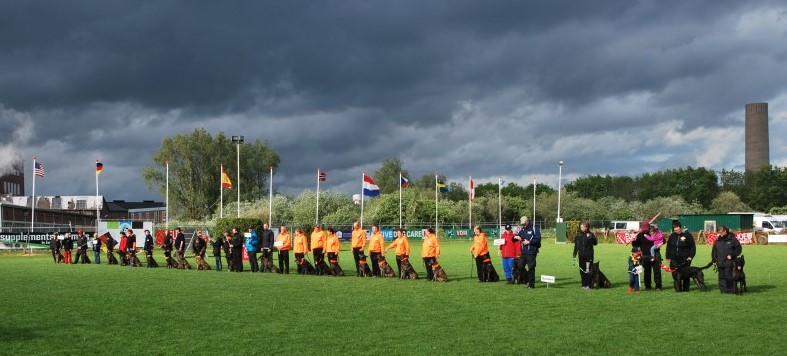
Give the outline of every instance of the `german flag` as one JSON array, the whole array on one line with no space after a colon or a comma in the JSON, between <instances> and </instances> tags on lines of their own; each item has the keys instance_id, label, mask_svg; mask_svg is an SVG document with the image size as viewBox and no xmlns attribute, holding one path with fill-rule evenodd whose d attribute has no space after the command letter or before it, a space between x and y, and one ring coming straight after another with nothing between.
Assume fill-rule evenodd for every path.
<instances>
[{"instance_id":1,"label":"german flag","mask_svg":"<svg viewBox=\"0 0 787 356\"><path fill-rule=\"evenodd\" d=\"M102 173L103 169L103 164L97 161L96 162L96 175L100 175Z\"/></svg>"}]
</instances>

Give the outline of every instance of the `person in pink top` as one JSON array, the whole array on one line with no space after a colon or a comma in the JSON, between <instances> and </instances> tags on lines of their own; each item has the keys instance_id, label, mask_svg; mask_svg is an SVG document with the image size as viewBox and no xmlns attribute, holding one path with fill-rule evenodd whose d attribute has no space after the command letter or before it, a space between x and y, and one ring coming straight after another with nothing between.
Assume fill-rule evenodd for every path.
<instances>
[{"instance_id":1,"label":"person in pink top","mask_svg":"<svg viewBox=\"0 0 787 356\"><path fill-rule=\"evenodd\" d=\"M663 234L656 225L651 224L649 228L649 233L645 234L645 238L654 243L650 250L651 261L655 261L656 250L660 248L664 242Z\"/></svg>"}]
</instances>

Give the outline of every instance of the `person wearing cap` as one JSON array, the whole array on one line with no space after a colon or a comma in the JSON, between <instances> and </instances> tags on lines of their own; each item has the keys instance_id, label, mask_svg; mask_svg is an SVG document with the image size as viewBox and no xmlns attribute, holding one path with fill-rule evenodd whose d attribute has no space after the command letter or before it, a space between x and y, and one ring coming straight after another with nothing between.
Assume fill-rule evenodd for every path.
<instances>
[{"instance_id":1,"label":"person wearing cap","mask_svg":"<svg viewBox=\"0 0 787 356\"><path fill-rule=\"evenodd\" d=\"M483 264L485 259L489 258L488 247L487 234L483 232L480 226L474 226L474 234L473 243L470 249L471 254L475 261L479 282L487 282L486 276L483 272Z\"/></svg>"},{"instance_id":2,"label":"person wearing cap","mask_svg":"<svg viewBox=\"0 0 787 356\"><path fill-rule=\"evenodd\" d=\"M651 221L641 221L639 225L639 229L635 238L632 242L632 247L639 248L642 254L640 264L642 266L644 278L643 279L645 290L651 290L653 286L653 282L655 282L655 290L659 292L662 288L661 261L660 248L652 249L654 242L647 238L651 225L662 212L658 212ZM653 250L654 255L651 254Z\"/></svg>"},{"instance_id":3,"label":"person wearing cap","mask_svg":"<svg viewBox=\"0 0 787 356\"><path fill-rule=\"evenodd\" d=\"M384 253L393 248L397 248L395 250L398 275L403 278L401 267L402 261L409 258L410 250L410 245L409 240L406 234L404 229L400 228L396 230L397 238L385 249Z\"/></svg>"},{"instance_id":4,"label":"person wearing cap","mask_svg":"<svg viewBox=\"0 0 787 356\"><path fill-rule=\"evenodd\" d=\"M508 223L505 227L505 230L501 236L504 242L499 248L501 252L503 268L506 279L506 284L513 284L513 269L515 264L515 260L520 256L521 250L518 242L514 240L515 234L512 230L512 226Z\"/></svg>"},{"instance_id":5,"label":"person wearing cap","mask_svg":"<svg viewBox=\"0 0 787 356\"><path fill-rule=\"evenodd\" d=\"M66 264L72 264L71 256L72 258L73 241L70 232L66 232L62 244L64 252L64 260Z\"/></svg>"},{"instance_id":6,"label":"person wearing cap","mask_svg":"<svg viewBox=\"0 0 787 356\"><path fill-rule=\"evenodd\" d=\"M302 261L305 257L305 254L309 251L307 240L305 233L302 229L298 228L295 235L293 242L294 248L293 246L294 257L296 261L297 265L297 274L304 274L305 272L302 267Z\"/></svg>"},{"instance_id":7,"label":"person wearing cap","mask_svg":"<svg viewBox=\"0 0 787 356\"><path fill-rule=\"evenodd\" d=\"M427 277L427 281L432 281L434 277L432 265L437 262L437 259L440 255L440 245L435 232L434 228L428 228L427 232L422 244L422 257L426 269Z\"/></svg>"},{"instance_id":8,"label":"person wearing cap","mask_svg":"<svg viewBox=\"0 0 787 356\"><path fill-rule=\"evenodd\" d=\"M688 231L684 230L680 222L676 221L673 224L673 232L669 237L666 246L666 257L672 270L679 270L683 272L679 274L683 277L675 281L675 290L678 292L688 292L691 282L691 276L688 272L691 266L692 261L696 254L696 247L694 238Z\"/></svg>"},{"instance_id":9,"label":"person wearing cap","mask_svg":"<svg viewBox=\"0 0 787 356\"><path fill-rule=\"evenodd\" d=\"M233 235L231 241L232 267L234 268L234 272L242 272L243 270L242 254L244 239L236 226L232 231Z\"/></svg>"},{"instance_id":10,"label":"person wearing cap","mask_svg":"<svg viewBox=\"0 0 787 356\"><path fill-rule=\"evenodd\" d=\"M360 273L360 266L359 262L362 257L364 253L367 237L366 231L362 229L360 224L356 221L353 225L353 230L351 236L351 247L353 256L355 263L356 269L356 273L359 277Z\"/></svg>"},{"instance_id":11,"label":"person wearing cap","mask_svg":"<svg viewBox=\"0 0 787 356\"><path fill-rule=\"evenodd\" d=\"M102 243L100 239L98 238L98 234L94 234L92 240L91 239L92 245L92 250L94 254L94 264L100 264L100 258Z\"/></svg>"},{"instance_id":12,"label":"person wearing cap","mask_svg":"<svg viewBox=\"0 0 787 356\"><path fill-rule=\"evenodd\" d=\"M259 241L258 236L254 228L250 226L247 230L248 237L246 239L245 245L248 255L248 259L250 267L252 273L259 272L259 267L256 255L258 247Z\"/></svg>"},{"instance_id":13,"label":"person wearing cap","mask_svg":"<svg viewBox=\"0 0 787 356\"><path fill-rule=\"evenodd\" d=\"M537 261L537 255L541 246L541 237L540 230L533 224L526 215L520 218L521 228L517 236L513 237L520 245L521 253L521 257L524 261L525 271L525 278L528 289L533 289L535 285L535 272Z\"/></svg>"},{"instance_id":14,"label":"person wearing cap","mask_svg":"<svg viewBox=\"0 0 787 356\"><path fill-rule=\"evenodd\" d=\"M281 244L277 247L278 251L278 257L279 269L278 273L283 274L289 274L289 252L292 244L291 237L286 226L281 226L279 234L275 241Z\"/></svg>"},{"instance_id":15,"label":"person wearing cap","mask_svg":"<svg viewBox=\"0 0 787 356\"><path fill-rule=\"evenodd\" d=\"M314 264L316 265L324 259L324 255L325 245L327 239L326 234L323 230L323 226L319 223L314 229L314 230L311 234L311 248L312 254L314 258Z\"/></svg>"},{"instance_id":16,"label":"person wearing cap","mask_svg":"<svg viewBox=\"0 0 787 356\"><path fill-rule=\"evenodd\" d=\"M381 270L379 264L380 257L385 249L384 238L380 230L378 225L372 225L372 235L369 242L369 254L371 259L372 265L372 275L375 277L381 277Z\"/></svg>"},{"instance_id":17,"label":"person wearing cap","mask_svg":"<svg viewBox=\"0 0 787 356\"><path fill-rule=\"evenodd\" d=\"M216 271L222 271L223 267L222 260L222 249L224 245L225 237L229 235L229 231L224 230L223 234L211 241L211 245L213 248L213 255L215 263L215 267Z\"/></svg>"},{"instance_id":18,"label":"person wearing cap","mask_svg":"<svg viewBox=\"0 0 787 356\"><path fill-rule=\"evenodd\" d=\"M576 260L579 256L579 266L582 288L583 289L591 289L592 283L591 270L591 266L594 260L594 246L596 246L598 242L596 236L590 231L589 222L584 220L580 225L580 230L575 237L575 242L573 252L573 258Z\"/></svg>"}]
</instances>

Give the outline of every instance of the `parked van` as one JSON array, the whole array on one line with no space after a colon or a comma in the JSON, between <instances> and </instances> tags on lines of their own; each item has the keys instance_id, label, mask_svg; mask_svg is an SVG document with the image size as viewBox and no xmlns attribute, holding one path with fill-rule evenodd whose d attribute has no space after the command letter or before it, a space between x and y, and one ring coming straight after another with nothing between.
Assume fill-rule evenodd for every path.
<instances>
[{"instance_id":1,"label":"parked van","mask_svg":"<svg viewBox=\"0 0 787 356\"><path fill-rule=\"evenodd\" d=\"M781 230L787 228L787 223L786 223L780 219L769 214L761 213L729 213L732 214L753 214L753 229L757 231L772 232L776 232Z\"/></svg>"},{"instance_id":2,"label":"parked van","mask_svg":"<svg viewBox=\"0 0 787 356\"><path fill-rule=\"evenodd\" d=\"M611 221L609 228L612 231L635 231L639 230L639 221Z\"/></svg>"}]
</instances>

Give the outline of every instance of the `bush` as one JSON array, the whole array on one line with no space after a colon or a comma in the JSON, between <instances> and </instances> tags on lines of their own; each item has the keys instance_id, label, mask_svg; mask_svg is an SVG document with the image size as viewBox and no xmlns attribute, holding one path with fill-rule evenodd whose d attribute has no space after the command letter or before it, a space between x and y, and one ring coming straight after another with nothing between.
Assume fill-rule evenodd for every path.
<instances>
[{"instance_id":1,"label":"bush","mask_svg":"<svg viewBox=\"0 0 787 356\"><path fill-rule=\"evenodd\" d=\"M223 231L227 230L230 231L234 228L238 228L241 233L245 232L248 227L254 227L260 237L261 235L261 228L263 221L258 218L219 218L211 231L213 237L223 236Z\"/></svg>"}]
</instances>

